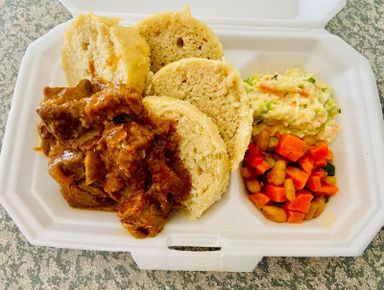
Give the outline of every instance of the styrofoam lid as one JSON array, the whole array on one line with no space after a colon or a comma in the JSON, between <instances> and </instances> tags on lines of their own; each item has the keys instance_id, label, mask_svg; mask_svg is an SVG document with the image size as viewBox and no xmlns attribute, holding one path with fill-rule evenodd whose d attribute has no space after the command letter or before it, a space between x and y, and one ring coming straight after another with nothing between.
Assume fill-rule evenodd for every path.
<instances>
[{"instance_id":1,"label":"styrofoam lid","mask_svg":"<svg viewBox=\"0 0 384 290\"><path fill-rule=\"evenodd\" d=\"M151 14L167 11L181 10L187 3L190 7L193 15L211 25L220 26L220 25L231 26L263 26L286 27L309 28L323 28L329 20L337 14L345 5L345 0L237 0L160 0L142 0L138 1L128 0L84 0L80 1L72 0L60 0L65 7L75 16L82 13L91 12L101 15L111 16L116 15L127 21L135 21Z\"/></svg>"}]
</instances>

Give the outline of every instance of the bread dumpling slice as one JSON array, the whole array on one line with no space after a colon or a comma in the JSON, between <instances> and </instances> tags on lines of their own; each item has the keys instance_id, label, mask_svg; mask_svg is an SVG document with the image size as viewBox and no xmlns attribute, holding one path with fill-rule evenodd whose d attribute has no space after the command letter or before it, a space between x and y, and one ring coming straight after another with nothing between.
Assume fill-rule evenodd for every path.
<instances>
[{"instance_id":1,"label":"bread dumpling slice","mask_svg":"<svg viewBox=\"0 0 384 290\"><path fill-rule=\"evenodd\" d=\"M251 137L252 127L252 111L240 75L236 69L227 62L197 58L187 58L172 63L164 67L155 74L152 77L147 88L147 95L164 95L175 98L188 101L211 118L215 122L226 145L230 160L232 170L236 169L243 158Z\"/></svg>"},{"instance_id":2,"label":"bread dumpling slice","mask_svg":"<svg viewBox=\"0 0 384 290\"><path fill-rule=\"evenodd\" d=\"M151 53L151 71L156 72L162 67L177 60L189 57L195 57L213 59L222 59L223 55L222 46L219 39L207 25L192 16L188 6L182 12L168 12L156 14L146 18L137 24L140 33L146 40L150 47Z\"/></svg>"},{"instance_id":3,"label":"bread dumpling slice","mask_svg":"<svg viewBox=\"0 0 384 290\"><path fill-rule=\"evenodd\" d=\"M177 132L180 137L179 144L180 157L183 162L185 167L189 170L192 181L192 188L189 196L183 205L186 212L192 219L197 219L206 210L217 201L221 198L222 194L226 191L229 183L230 171L230 166L225 144L219 133L216 125L204 114L194 106L187 102L173 98L152 96L143 99L143 104L149 111L158 116L165 119L172 120L176 123L176 128Z\"/></svg>"},{"instance_id":4,"label":"bread dumpling slice","mask_svg":"<svg viewBox=\"0 0 384 290\"><path fill-rule=\"evenodd\" d=\"M76 18L67 30L65 35L64 46L62 50L62 65L69 86L74 86L79 80L95 78L114 83L123 83L130 87L135 88L140 94L144 89L146 78L149 72L150 65L150 61L149 57L150 53L149 47L145 40L134 27L120 27L118 18L110 18L99 16L92 14L84 14Z\"/></svg>"}]
</instances>

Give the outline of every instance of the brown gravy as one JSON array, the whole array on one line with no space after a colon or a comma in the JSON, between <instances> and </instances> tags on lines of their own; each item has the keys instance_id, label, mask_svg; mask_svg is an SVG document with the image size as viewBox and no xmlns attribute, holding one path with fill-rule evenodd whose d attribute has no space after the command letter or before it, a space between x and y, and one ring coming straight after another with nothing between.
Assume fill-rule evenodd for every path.
<instances>
[{"instance_id":1,"label":"brown gravy","mask_svg":"<svg viewBox=\"0 0 384 290\"><path fill-rule=\"evenodd\" d=\"M116 210L122 224L137 238L157 235L163 228L172 210L181 206L191 190L191 176L179 157L178 144L179 139L173 122L161 119L149 113L142 105L141 96L133 90L122 85L114 85L94 80L82 80L74 87L44 88L44 97L37 111L42 121L38 127L42 151L49 159L48 173L60 184L62 195L71 207L107 210Z\"/></svg>"}]
</instances>

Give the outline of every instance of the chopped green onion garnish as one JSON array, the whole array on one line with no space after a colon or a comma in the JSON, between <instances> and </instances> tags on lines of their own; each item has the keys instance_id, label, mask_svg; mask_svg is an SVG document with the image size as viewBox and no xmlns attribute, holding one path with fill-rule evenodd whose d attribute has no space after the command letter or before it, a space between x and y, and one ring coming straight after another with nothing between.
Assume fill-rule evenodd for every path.
<instances>
[{"instance_id":1,"label":"chopped green onion garnish","mask_svg":"<svg viewBox=\"0 0 384 290\"><path fill-rule=\"evenodd\" d=\"M271 110L272 106L272 101L264 105L261 105L261 109L260 112L261 114L265 114L269 112Z\"/></svg>"},{"instance_id":2,"label":"chopped green onion garnish","mask_svg":"<svg viewBox=\"0 0 384 290\"><path fill-rule=\"evenodd\" d=\"M276 74L270 79L277 80L278 74Z\"/></svg>"},{"instance_id":3,"label":"chopped green onion garnish","mask_svg":"<svg viewBox=\"0 0 384 290\"><path fill-rule=\"evenodd\" d=\"M317 80L312 77L311 77L306 81L313 83L313 85L316 81Z\"/></svg>"},{"instance_id":4,"label":"chopped green onion garnish","mask_svg":"<svg viewBox=\"0 0 384 290\"><path fill-rule=\"evenodd\" d=\"M250 85L253 85L253 81L252 78L246 78L248 79L244 80L244 82Z\"/></svg>"}]
</instances>

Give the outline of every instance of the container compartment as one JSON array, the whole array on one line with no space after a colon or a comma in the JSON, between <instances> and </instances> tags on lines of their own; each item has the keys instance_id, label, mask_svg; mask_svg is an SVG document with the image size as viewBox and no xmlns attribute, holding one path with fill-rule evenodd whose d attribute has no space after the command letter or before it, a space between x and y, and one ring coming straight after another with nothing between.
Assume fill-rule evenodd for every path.
<instances>
[{"instance_id":1,"label":"container compartment","mask_svg":"<svg viewBox=\"0 0 384 290\"><path fill-rule=\"evenodd\" d=\"M361 253L382 225L383 217L383 181L377 177L383 165L383 133L382 124L372 117L381 114L373 75L367 60L339 38L322 31L306 32L302 30L263 29L253 30L216 30L225 48L226 59L237 67L244 79L254 72L282 72L290 66L299 66L317 75L333 88L342 111L339 121L343 128L332 145L340 190L329 202L324 213L317 219L300 225L278 224L266 220L247 198L242 180L238 172L233 173L229 191L197 221L190 221L180 213L176 214L157 237L143 240L135 240L121 226L114 213L108 213L74 209L68 206L59 192L59 187L50 177L47 170L47 159L32 150L38 143L36 128L39 120L34 110L42 99L42 87L66 85L60 63L60 51L62 47L64 32L69 22L56 27L29 47L23 60L16 88L2 152L0 183L2 187L0 198L2 203L30 242L37 245L98 250L134 251L146 249L163 250L171 246L209 246L220 247L225 253L234 252L248 255L317 256L344 255L357 255Z\"/></svg>"}]
</instances>

